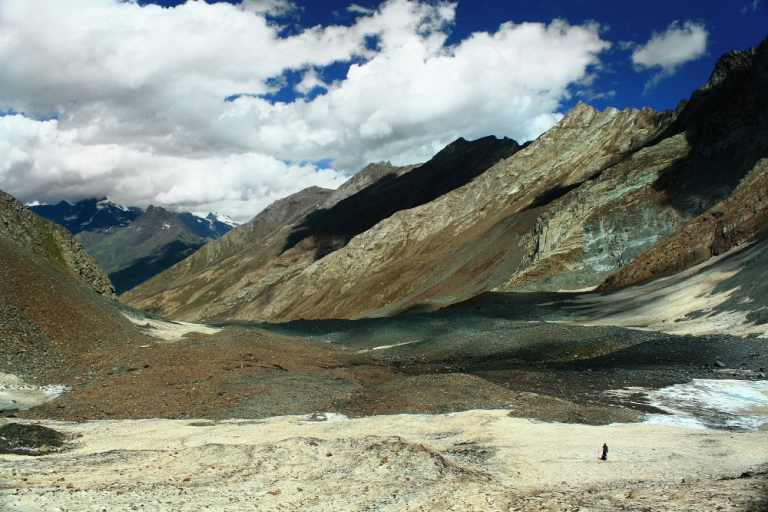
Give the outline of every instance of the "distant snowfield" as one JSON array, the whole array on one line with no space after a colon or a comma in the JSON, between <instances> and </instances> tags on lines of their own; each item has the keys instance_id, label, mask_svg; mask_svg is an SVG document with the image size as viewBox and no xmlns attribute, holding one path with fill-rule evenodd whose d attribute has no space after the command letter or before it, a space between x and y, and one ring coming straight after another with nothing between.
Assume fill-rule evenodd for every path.
<instances>
[{"instance_id":1,"label":"distant snowfield","mask_svg":"<svg viewBox=\"0 0 768 512\"><path fill-rule=\"evenodd\" d=\"M378 510L506 510L531 494L546 500L607 500L634 509L643 504L665 509L659 500L682 499L697 491L721 504L718 493L749 493L736 486L749 484L745 479L722 483L721 478L738 478L743 472L764 470L768 431L738 433L654 424L594 426L536 422L507 416L506 411L470 411L443 415L399 415L323 421L323 415L278 417L261 420L231 420L219 422L192 420L95 421L82 423L42 422L71 436L73 450L39 457L0 455L0 469L8 482L0 491L6 510L95 510L138 507L144 510L278 510L361 510L373 505ZM604 442L610 447L608 462L597 460ZM544 501L555 509L560 501Z\"/></svg>"}]
</instances>

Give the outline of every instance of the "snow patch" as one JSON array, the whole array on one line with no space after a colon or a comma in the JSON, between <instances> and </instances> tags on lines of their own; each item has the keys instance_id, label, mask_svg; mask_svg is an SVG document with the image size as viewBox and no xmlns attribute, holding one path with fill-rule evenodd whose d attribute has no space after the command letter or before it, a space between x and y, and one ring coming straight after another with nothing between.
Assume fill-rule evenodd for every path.
<instances>
[{"instance_id":1,"label":"snow patch","mask_svg":"<svg viewBox=\"0 0 768 512\"><path fill-rule=\"evenodd\" d=\"M0 410L16 410L23 411L50 401L60 396L69 391L69 388L62 385L39 386L28 384L16 375L0 373Z\"/></svg>"},{"instance_id":2,"label":"snow patch","mask_svg":"<svg viewBox=\"0 0 768 512\"><path fill-rule=\"evenodd\" d=\"M619 396L640 392L647 397L648 404L664 411L669 414L648 414L646 423L701 429L732 430L744 430L753 431L768 423L768 381L749 381L729 379L720 380L708 379L695 379L688 383L675 385L655 390L636 388L609 391L608 394Z\"/></svg>"}]
</instances>

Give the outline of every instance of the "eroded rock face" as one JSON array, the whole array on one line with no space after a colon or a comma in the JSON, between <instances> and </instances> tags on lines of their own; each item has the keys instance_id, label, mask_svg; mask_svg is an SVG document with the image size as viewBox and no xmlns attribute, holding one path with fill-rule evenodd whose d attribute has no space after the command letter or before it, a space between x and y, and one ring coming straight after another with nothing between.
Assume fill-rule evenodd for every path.
<instances>
[{"instance_id":1,"label":"eroded rock face","mask_svg":"<svg viewBox=\"0 0 768 512\"><path fill-rule=\"evenodd\" d=\"M14 197L0 190L0 243L13 244L16 248L43 258L52 264L64 269L70 274L83 281L95 291L110 298L116 299L115 289L107 276L96 261L88 254L80 243L64 228L53 222L36 215Z\"/></svg>"},{"instance_id":2,"label":"eroded rock face","mask_svg":"<svg viewBox=\"0 0 768 512\"><path fill-rule=\"evenodd\" d=\"M673 133L672 138L684 136L692 148L684 166L671 169L660 177L655 186L664 192L666 201L693 219L688 224L608 278L598 289L605 289L626 286L649 278L685 270L757 237L765 237L767 201L766 192L768 184L766 161L768 154L768 97L763 93L768 83L768 43L764 41L757 49L740 52L733 51L721 57L708 83L693 94L690 102L664 134Z\"/></svg>"},{"instance_id":3,"label":"eroded rock face","mask_svg":"<svg viewBox=\"0 0 768 512\"><path fill-rule=\"evenodd\" d=\"M768 154L767 99L761 92L768 87L768 46L765 42L755 51L727 53L719 62L709 82L676 108L661 114L650 109L600 112L581 102L554 127L524 149L489 139L468 143L460 139L424 165L399 174L378 163L375 180L360 179L299 222L290 231L280 252L275 244L256 246L236 258L213 260L188 282L205 281L205 286L175 284L152 295L133 295L131 304L182 319L213 320L275 320L305 318L354 318L433 309L485 291L547 291L591 289L626 267L626 273L610 279L605 286L616 286L685 267L755 236L764 220L761 191L764 169L757 163ZM427 178L464 176L436 195L403 202L392 190L418 190L420 172ZM726 224L705 224L694 220L708 212ZM382 201L381 197L398 197L398 207ZM662 240L676 236L684 238L661 247ZM650 262L645 253L659 246ZM194 309L178 306L194 300Z\"/></svg>"}]
</instances>

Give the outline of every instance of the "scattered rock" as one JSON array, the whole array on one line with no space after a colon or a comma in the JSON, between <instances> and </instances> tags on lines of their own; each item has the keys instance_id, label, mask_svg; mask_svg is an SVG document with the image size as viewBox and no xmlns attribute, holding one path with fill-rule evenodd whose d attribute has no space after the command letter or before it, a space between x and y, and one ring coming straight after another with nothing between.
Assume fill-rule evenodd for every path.
<instances>
[{"instance_id":1,"label":"scattered rock","mask_svg":"<svg viewBox=\"0 0 768 512\"><path fill-rule=\"evenodd\" d=\"M15 423L11 423L0 428L0 453L8 453L22 455L41 455L52 452L64 445L65 437L62 433L52 429L38 425L34 425Z\"/></svg>"}]
</instances>

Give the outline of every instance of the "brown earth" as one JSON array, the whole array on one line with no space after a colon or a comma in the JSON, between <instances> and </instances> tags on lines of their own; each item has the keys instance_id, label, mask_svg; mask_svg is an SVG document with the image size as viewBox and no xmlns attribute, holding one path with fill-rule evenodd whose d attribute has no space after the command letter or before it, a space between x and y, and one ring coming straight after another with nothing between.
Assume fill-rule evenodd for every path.
<instances>
[{"instance_id":1,"label":"brown earth","mask_svg":"<svg viewBox=\"0 0 768 512\"><path fill-rule=\"evenodd\" d=\"M33 382L37 384L65 384L72 391L47 404L27 411L5 411L6 416L71 420L146 418L252 418L331 411L355 418L375 414L442 413L476 409L509 409L513 415L551 421L602 424L642 420L643 412L661 412L636 397L619 397L604 393L608 390L634 387L657 388L698 378L733 378L731 372L716 372L714 362L722 360L737 378L758 379L768 362L753 354L767 352L766 340L747 338L673 336L607 327L584 327L476 317L473 322L462 310L451 310L438 319L411 318L412 326L421 331L424 341L389 349L371 349L409 337L408 332L393 332L381 321L361 328L344 325L309 336L313 323L275 325L270 328L294 332L292 337L257 327L231 326L213 335L189 334L179 342L157 342L139 338L93 345L66 359L36 357ZM430 321L459 323L448 333ZM340 334L350 335L349 341L323 342Z\"/></svg>"}]
</instances>

